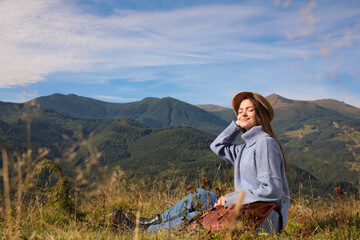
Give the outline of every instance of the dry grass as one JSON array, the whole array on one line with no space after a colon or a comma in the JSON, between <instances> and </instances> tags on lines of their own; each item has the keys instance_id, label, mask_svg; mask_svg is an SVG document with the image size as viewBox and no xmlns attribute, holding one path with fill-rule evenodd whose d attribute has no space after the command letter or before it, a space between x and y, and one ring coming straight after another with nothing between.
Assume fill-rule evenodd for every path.
<instances>
[{"instance_id":1,"label":"dry grass","mask_svg":"<svg viewBox=\"0 0 360 240\"><path fill-rule=\"evenodd\" d=\"M57 214L57 206L47 204L48 192L39 192L28 202L23 203L22 212L16 212L16 202L12 201L12 207L10 217L6 221L6 211L2 209L0 219L0 235L4 239L138 239L265 239L360 239L360 201L350 196L346 196L338 190L338 194L334 193L334 198L326 199L313 199L303 196L297 200L293 200L290 208L288 224L283 234L276 236L270 236L266 234L247 232L240 229L233 232L210 232L202 230L188 232L184 230L168 230L151 233L139 231L137 235L129 231L121 231L117 234L109 230L107 223L107 215L115 208L126 211L139 212L141 216L149 217L166 210L186 195L187 191L184 179L175 179L150 181L146 179L141 180L127 179L124 173L115 169L113 178L99 184L95 191L82 191L72 192L77 212L72 214Z\"/></svg>"},{"instance_id":2,"label":"dry grass","mask_svg":"<svg viewBox=\"0 0 360 240\"><path fill-rule=\"evenodd\" d=\"M281 235L271 236L267 234L245 231L240 228L230 232L210 232L200 229L196 231L178 230L167 230L151 233L140 231L122 231L115 233L108 228L107 215L115 208L125 211L130 211L139 216L150 217L165 211L185 196L190 191L198 187L208 187L208 179L186 186L184 178L162 179L128 179L123 171L119 168L112 169L112 177L102 182L93 182L89 188L76 188L76 182L91 182L91 179L76 179L69 187L66 177L62 172L60 165L46 159L47 149L40 150L36 156L32 158L30 149L26 154L20 155L8 156L5 149L2 149L3 175L5 187L4 196L5 201L0 210L0 238L5 239L265 239L360 239L360 199L343 194L339 188L337 192L329 193L330 199L315 199L299 194L298 199L293 199L288 216L289 220L285 230ZM37 175L45 168L52 173L52 183L42 188L36 188ZM96 165L100 154L89 146L89 160L87 164ZM34 169L31 173L27 172L25 161L33 158ZM89 167L85 166L76 170L83 171L79 176L86 178ZM10 176L3 173L7 166L12 167L14 174ZM73 155L71 148L64 156L65 160L72 159ZM232 191L228 189L217 180L217 187L223 191ZM80 139L78 145L87 144L86 140ZM215 191L215 188L209 190Z\"/></svg>"}]
</instances>

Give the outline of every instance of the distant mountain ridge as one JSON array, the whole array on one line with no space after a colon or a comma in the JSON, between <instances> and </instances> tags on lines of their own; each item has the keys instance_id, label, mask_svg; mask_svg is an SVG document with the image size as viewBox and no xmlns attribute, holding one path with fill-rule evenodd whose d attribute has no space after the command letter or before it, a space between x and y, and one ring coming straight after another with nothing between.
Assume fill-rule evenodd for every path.
<instances>
[{"instance_id":1,"label":"distant mountain ridge","mask_svg":"<svg viewBox=\"0 0 360 240\"><path fill-rule=\"evenodd\" d=\"M33 100L43 108L59 112L73 117L92 118L129 118L137 120L152 128L161 128L180 125L193 127L208 132L219 133L228 123L204 110L192 105L170 97L160 99L156 98L146 98L138 102L122 103L113 103L105 102L72 94L68 95L56 94L48 96L40 97Z\"/></svg>"},{"instance_id":2,"label":"distant mountain ridge","mask_svg":"<svg viewBox=\"0 0 360 240\"><path fill-rule=\"evenodd\" d=\"M199 113L199 108L207 112L216 112L221 113L232 112L232 109L212 104L202 104L192 105L170 97L158 98L148 97L136 102L122 103L113 103L80 96L73 94L64 95L56 93L49 96L43 96L32 100L38 104L43 108L59 112L72 116L79 117L102 118L117 118L126 117L143 121L150 118L152 127L164 127L177 125L176 121L182 124L188 123L181 117L190 118ZM352 117L360 120L360 108L355 107L345 103L332 99L327 99L313 100L309 101L288 99L276 94L272 94L266 97L275 110L281 108L290 106L296 103L312 103L316 105L339 113L345 116ZM160 111L165 111L170 117L164 122L162 112L158 118L159 120L154 120ZM170 113L176 103L176 108L180 108L176 114ZM190 117L188 112L195 111L194 115ZM214 119L210 117L209 121L215 122L219 119ZM206 121L209 116L206 116L204 120ZM174 115L172 120L171 117L172 114ZM225 119L226 123L229 120Z\"/></svg>"},{"instance_id":3,"label":"distant mountain ridge","mask_svg":"<svg viewBox=\"0 0 360 240\"><path fill-rule=\"evenodd\" d=\"M340 101L332 99L322 99L309 101L299 100L295 100L287 99L279 95L275 94L272 94L266 97L267 99L273 107L275 109L276 109L289 106L292 104L299 102L303 102L312 103L324 108L334 111L335 111L345 116L351 117L350 116L360 120L360 108L355 107Z\"/></svg>"}]
</instances>

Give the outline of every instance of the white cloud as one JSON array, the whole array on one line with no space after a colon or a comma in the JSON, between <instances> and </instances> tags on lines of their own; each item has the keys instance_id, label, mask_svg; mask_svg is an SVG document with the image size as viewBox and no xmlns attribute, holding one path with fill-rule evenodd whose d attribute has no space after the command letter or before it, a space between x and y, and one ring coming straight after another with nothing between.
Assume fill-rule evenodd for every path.
<instances>
[{"instance_id":1,"label":"white cloud","mask_svg":"<svg viewBox=\"0 0 360 240\"><path fill-rule=\"evenodd\" d=\"M0 87L9 87L19 85L25 85L45 80L48 74L58 72L69 72L94 71L103 72L132 67L160 66L190 64L224 63L245 60L291 60L305 57L309 60L321 48L328 52L332 49L337 49L349 42L359 41L359 27L346 31L335 24L339 21L343 24L352 19L359 19L359 9L335 5L322 8L311 3L299 14L297 8L292 6L293 2L286 0L274 2L284 8L275 6L237 4L229 5L206 5L169 11L136 12L117 9L112 16L97 16L84 13L74 5L70 5L60 0L1 0L0 6ZM158 76L157 72L148 71L144 73L128 70L123 73L121 77L127 77L135 82L152 80ZM325 46L305 37L318 32L326 36ZM285 35L288 30L296 39L287 41ZM337 38L339 45L333 45ZM328 14L335 11L339 14Z\"/></svg>"},{"instance_id":2,"label":"white cloud","mask_svg":"<svg viewBox=\"0 0 360 240\"><path fill-rule=\"evenodd\" d=\"M79 71L88 70L97 64L103 64L110 68L136 66L159 66L173 64L200 64L242 58L268 58L274 57L274 52L285 51L289 50L260 46L248 43L240 44L229 41L228 35L244 33L244 38L252 34L251 27L246 24L235 24L256 16L265 10L260 7L248 6L207 6L176 10L169 12L132 12L119 10L116 14L106 17L96 16L82 13L74 6L67 5L59 0L35 0L31 1L23 0L5 0L0 2L0 50L3 56L0 61L0 87L5 87L29 84L44 80L49 73L65 71ZM249 49L261 49L261 51L253 51Z\"/></svg>"},{"instance_id":3,"label":"white cloud","mask_svg":"<svg viewBox=\"0 0 360 240\"><path fill-rule=\"evenodd\" d=\"M99 95L95 95L95 99L96 98L109 101L122 102L128 102L139 101L138 99L130 98L126 98L118 96L109 96Z\"/></svg>"},{"instance_id":4,"label":"white cloud","mask_svg":"<svg viewBox=\"0 0 360 240\"><path fill-rule=\"evenodd\" d=\"M24 85L43 80L47 74L54 72L65 71L77 71L88 68L93 64L105 60L100 57L94 58L86 50L87 41L91 41L92 37L90 34L83 35L76 32L77 28L76 20L72 23L72 13L67 9L59 1L28 1L24 0L8 1L0 1L0 51L2 56L0 60L0 87L7 87L17 85Z\"/></svg>"}]
</instances>

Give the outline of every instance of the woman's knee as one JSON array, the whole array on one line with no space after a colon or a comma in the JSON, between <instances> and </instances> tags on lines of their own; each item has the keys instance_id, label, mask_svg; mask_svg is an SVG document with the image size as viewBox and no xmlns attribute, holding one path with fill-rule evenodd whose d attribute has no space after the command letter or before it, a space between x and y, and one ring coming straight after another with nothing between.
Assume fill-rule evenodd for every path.
<instances>
[{"instance_id":1,"label":"woman's knee","mask_svg":"<svg viewBox=\"0 0 360 240\"><path fill-rule=\"evenodd\" d=\"M197 188L196 191L197 195L201 196L206 195L208 191L201 188Z\"/></svg>"}]
</instances>

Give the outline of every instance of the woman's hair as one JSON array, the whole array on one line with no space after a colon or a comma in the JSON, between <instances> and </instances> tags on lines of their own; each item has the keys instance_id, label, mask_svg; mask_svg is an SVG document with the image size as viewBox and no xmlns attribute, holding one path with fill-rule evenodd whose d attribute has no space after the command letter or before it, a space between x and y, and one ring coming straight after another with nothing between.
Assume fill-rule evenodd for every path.
<instances>
[{"instance_id":1,"label":"woman's hair","mask_svg":"<svg viewBox=\"0 0 360 240\"><path fill-rule=\"evenodd\" d=\"M259 123L264 131L269 134L272 138L274 138L279 145L281 151L283 156L285 169L286 169L286 163L284 151L281 144L280 143L276 137L276 136L271 125L270 117L268 112L262 104L250 95L249 95L244 98L244 99L248 99L253 103L255 110L257 123ZM242 133L246 132L246 129L242 128L241 127Z\"/></svg>"}]
</instances>

